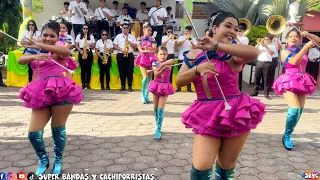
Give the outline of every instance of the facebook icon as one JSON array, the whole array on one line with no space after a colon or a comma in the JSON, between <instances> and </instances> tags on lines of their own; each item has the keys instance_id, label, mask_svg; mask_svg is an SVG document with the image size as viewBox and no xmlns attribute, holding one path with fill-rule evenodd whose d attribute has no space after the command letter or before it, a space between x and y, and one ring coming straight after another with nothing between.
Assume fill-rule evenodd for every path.
<instances>
[{"instance_id":1,"label":"facebook icon","mask_svg":"<svg viewBox=\"0 0 320 180\"><path fill-rule=\"evenodd\" d=\"M6 180L6 173L4 172L0 172L0 180Z\"/></svg>"}]
</instances>

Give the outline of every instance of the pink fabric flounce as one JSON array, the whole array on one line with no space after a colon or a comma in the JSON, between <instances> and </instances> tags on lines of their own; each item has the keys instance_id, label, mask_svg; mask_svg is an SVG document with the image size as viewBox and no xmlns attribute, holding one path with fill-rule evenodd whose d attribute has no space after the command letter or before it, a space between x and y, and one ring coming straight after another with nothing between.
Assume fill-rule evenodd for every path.
<instances>
[{"instance_id":1,"label":"pink fabric flounce","mask_svg":"<svg viewBox=\"0 0 320 180\"><path fill-rule=\"evenodd\" d=\"M24 107L35 109L39 109L56 104L60 104L66 101L70 101L74 104L79 104L84 97L82 93L82 88L75 83L75 82L68 78L62 77L51 77L35 81L30 83L19 91L19 96L24 102Z\"/></svg>"},{"instance_id":2,"label":"pink fabric flounce","mask_svg":"<svg viewBox=\"0 0 320 180\"><path fill-rule=\"evenodd\" d=\"M276 94L281 95L287 91L289 91L299 95L309 95L314 93L316 89L315 83L316 84L317 83L313 78L312 76L307 73L284 73L275 81L272 87L274 89Z\"/></svg>"},{"instance_id":3,"label":"pink fabric flounce","mask_svg":"<svg viewBox=\"0 0 320 180\"><path fill-rule=\"evenodd\" d=\"M182 114L182 123L185 124L186 128L193 128L193 132L197 134L206 135L216 137L229 137L238 136L245 133L252 129L256 128L258 124L262 121L264 114L266 113L265 108L266 106L257 99L252 98L247 95L243 93L239 97L231 98L227 100L230 106L231 106L231 110L227 111L225 109L224 102L223 100L201 101L195 100L191 106Z\"/></svg>"},{"instance_id":4,"label":"pink fabric flounce","mask_svg":"<svg viewBox=\"0 0 320 180\"><path fill-rule=\"evenodd\" d=\"M73 70L77 69L78 65L77 61L71 57L68 57L66 61L66 66L68 69Z\"/></svg>"},{"instance_id":5,"label":"pink fabric flounce","mask_svg":"<svg viewBox=\"0 0 320 180\"><path fill-rule=\"evenodd\" d=\"M161 82L154 80L149 83L149 87L148 88L150 92L158 96L168 96L174 94L175 91L171 83L169 82Z\"/></svg>"},{"instance_id":6,"label":"pink fabric flounce","mask_svg":"<svg viewBox=\"0 0 320 180\"><path fill-rule=\"evenodd\" d=\"M153 62L157 60L156 55L153 53L142 53L138 55L135 61L135 65L138 66L147 67L151 67Z\"/></svg>"}]
</instances>

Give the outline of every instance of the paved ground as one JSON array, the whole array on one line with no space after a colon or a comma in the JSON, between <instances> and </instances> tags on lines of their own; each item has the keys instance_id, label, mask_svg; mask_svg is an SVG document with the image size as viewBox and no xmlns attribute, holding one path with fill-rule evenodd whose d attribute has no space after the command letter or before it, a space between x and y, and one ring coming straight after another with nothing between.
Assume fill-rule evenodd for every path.
<instances>
[{"instance_id":1,"label":"paved ground","mask_svg":"<svg viewBox=\"0 0 320 180\"><path fill-rule=\"evenodd\" d=\"M180 115L188 107L195 97L194 93L179 93L171 96L165 110L166 114L163 126L163 138L160 142L153 141L154 123L152 105L144 105L139 102L140 92L136 91L131 93L115 91L101 91L85 90L86 99L79 105L75 107L68 121L67 126L68 141L64 155L64 173L153 173L158 179L189 180L189 170L191 165L192 143L193 134L180 123ZM272 96L273 100L266 100L260 97L263 102L267 104L267 114L258 128L251 133L237 164L236 176L238 180L253 180L302 179L298 176L305 171L320 171L320 125L319 121L320 109L320 96L316 95L308 98L305 111L293 137L296 144L294 151L288 151L283 148L280 138L284 128L284 121L286 114L286 104L281 97ZM0 88L0 171L35 171L37 162L35 154L27 138L28 123L30 116L30 110L22 107L23 103L17 96L18 88ZM52 163L53 151L53 144L49 125L45 129L45 141Z\"/></svg>"}]
</instances>

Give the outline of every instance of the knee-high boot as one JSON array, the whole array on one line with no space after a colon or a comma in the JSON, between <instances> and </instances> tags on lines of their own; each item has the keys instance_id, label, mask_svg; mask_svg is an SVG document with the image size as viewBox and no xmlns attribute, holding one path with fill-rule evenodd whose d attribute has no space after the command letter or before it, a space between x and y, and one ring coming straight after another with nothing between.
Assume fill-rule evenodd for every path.
<instances>
[{"instance_id":1,"label":"knee-high boot","mask_svg":"<svg viewBox=\"0 0 320 180\"><path fill-rule=\"evenodd\" d=\"M43 130L41 130L34 132L30 132L28 133L28 137L37 155L39 160L38 165L38 167L35 173L36 173L36 175L44 174L46 170L49 166L49 159L47 153L45 149L45 145L43 139Z\"/></svg>"},{"instance_id":2,"label":"knee-high boot","mask_svg":"<svg viewBox=\"0 0 320 180\"><path fill-rule=\"evenodd\" d=\"M211 168L207 170L198 170L193 166L192 165L190 172L190 179L193 180L211 180L212 174L212 168Z\"/></svg>"},{"instance_id":3,"label":"knee-high boot","mask_svg":"<svg viewBox=\"0 0 320 180\"><path fill-rule=\"evenodd\" d=\"M154 138L156 139L160 139L161 137L161 131L164 115L164 108L159 108L157 109L157 113L156 128Z\"/></svg>"},{"instance_id":4,"label":"knee-high boot","mask_svg":"<svg viewBox=\"0 0 320 180\"><path fill-rule=\"evenodd\" d=\"M148 76L146 81L146 85L145 89L146 87L144 94L145 99L147 103L150 103L149 97L148 94L149 96L149 91L148 87L150 82L151 82L152 79L149 77Z\"/></svg>"},{"instance_id":5,"label":"knee-high boot","mask_svg":"<svg viewBox=\"0 0 320 180\"><path fill-rule=\"evenodd\" d=\"M217 161L216 163L215 178L215 180L233 180L234 178L235 168L229 169L228 170L222 169L218 163Z\"/></svg>"},{"instance_id":6,"label":"knee-high boot","mask_svg":"<svg viewBox=\"0 0 320 180\"><path fill-rule=\"evenodd\" d=\"M288 108L288 112L287 117L285 130L284 134L282 138L283 143L286 149L290 150L293 149L293 145L294 146L291 139L291 136L297 123L299 119L300 113L300 108L294 108L289 106Z\"/></svg>"},{"instance_id":7,"label":"knee-high boot","mask_svg":"<svg viewBox=\"0 0 320 180\"><path fill-rule=\"evenodd\" d=\"M52 128L52 133L54 144L54 165L51 173L61 175L62 166L62 162L63 154L65 146L66 140L66 130L65 126L60 126L62 127Z\"/></svg>"},{"instance_id":8,"label":"knee-high boot","mask_svg":"<svg viewBox=\"0 0 320 180\"><path fill-rule=\"evenodd\" d=\"M293 130L295 128L297 124L300 119L304 108L300 108L299 111L299 115L297 120L293 127ZM295 145L293 141L292 143L293 147Z\"/></svg>"},{"instance_id":9,"label":"knee-high boot","mask_svg":"<svg viewBox=\"0 0 320 180\"><path fill-rule=\"evenodd\" d=\"M141 92L141 99L142 103L146 104L147 102L145 98L145 94L147 79L147 77L143 77L142 81Z\"/></svg>"}]
</instances>

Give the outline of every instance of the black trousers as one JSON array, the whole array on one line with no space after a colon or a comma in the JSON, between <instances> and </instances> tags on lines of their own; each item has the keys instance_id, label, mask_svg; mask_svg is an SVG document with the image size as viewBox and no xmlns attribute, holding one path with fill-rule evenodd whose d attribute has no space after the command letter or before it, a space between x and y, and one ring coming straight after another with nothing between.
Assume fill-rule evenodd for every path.
<instances>
[{"instance_id":1,"label":"black trousers","mask_svg":"<svg viewBox=\"0 0 320 180\"><path fill-rule=\"evenodd\" d=\"M105 87L104 84L104 75L106 75L106 87L109 87L110 79L110 75L111 59L111 55L108 59L108 61L106 65L102 64L102 60L99 56L98 61L98 63L100 71L100 79L101 87ZM103 55L102 53L99 54Z\"/></svg>"},{"instance_id":2,"label":"black trousers","mask_svg":"<svg viewBox=\"0 0 320 180\"><path fill-rule=\"evenodd\" d=\"M70 22L69 21L66 25L66 26L68 29L68 34L71 35L72 27L72 23Z\"/></svg>"},{"instance_id":3,"label":"black trousers","mask_svg":"<svg viewBox=\"0 0 320 180\"><path fill-rule=\"evenodd\" d=\"M28 76L29 82L31 82L33 77L33 71L31 67L31 63L29 63L28 66Z\"/></svg>"},{"instance_id":4,"label":"black trousers","mask_svg":"<svg viewBox=\"0 0 320 180\"><path fill-rule=\"evenodd\" d=\"M271 91L271 88L274 82L275 76L275 72L276 68L278 65L278 57L274 57L276 58L272 58L271 66L269 68L267 77L268 81L269 91Z\"/></svg>"},{"instance_id":5,"label":"black trousers","mask_svg":"<svg viewBox=\"0 0 320 180\"><path fill-rule=\"evenodd\" d=\"M82 85L84 86L85 83L88 83L89 85L91 78L91 72L93 60L93 54L92 51L88 52L88 55L86 60L82 59L82 56L79 51L78 56L78 57L81 69L81 77Z\"/></svg>"},{"instance_id":6,"label":"black trousers","mask_svg":"<svg viewBox=\"0 0 320 180\"><path fill-rule=\"evenodd\" d=\"M154 31L157 31L157 36L155 38L156 43L157 41L157 46L161 46L161 44L163 33L163 26L152 26L152 33L154 33Z\"/></svg>"},{"instance_id":7,"label":"black trousers","mask_svg":"<svg viewBox=\"0 0 320 180\"><path fill-rule=\"evenodd\" d=\"M2 68L0 66L0 83L3 83L3 79L1 70Z\"/></svg>"},{"instance_id":8,"label":"black trousers","mask_svg":"<svg viewBox=\"0 0 320 180\"><path fill-rule=\"evenodd\" d=\"M74 37L76 38L76 37L81 31L81 29L83 25L81 24L73 24Z\"/></svg>"},{"instance_id":9,"label":"black trousers","mask_svg":"<svg viewBox=\"0 0 320 180\"><path fill-rule=\"evenodd\" d=\"M254 93L258 93L260 84L260 79L263 78L264 86L264 90L265 94L268 94L269 92L269 84L267 83L268 81L268 74L269 68L270 68L272 63L270 62L262 62L258 61L255 70L255 78L254 89Z\"/></svg>"},{"instance_id":10,"label":"black trousers","mask_svg":"<svg viewBox=\"0 0 320 180\"><path fill-rule=\"evenodd\" d=\"M319 62L314 62L308 61L306 68L306 72L308 72L316 81L318 80L319 68Z\"/></svg>"},{"instance_id":11,"label":"black trousers","mask_svg":"<svg viewBox=\"0 0 320 180\"><path fill-rule=\"evenodd\" d=\"M111 38L114 37L115 39L115 36L121 33L121 31L120 27L117 27L114 23L114 25L110 27L110 30Z\"/></svg>"},{"instance_id":12,"label":"black trousers","mask_svg":"<svg viewBox=\"0 0 320 180\"><path fill-rule=\"evenodd\" d=\"M109 34L109 22L108 21L104 21L98 20L97 23L97 32L99 37L101 38L101 34L102 30L106 30Z\"/></svg>"},{"instance_id":13,"label":"black trousers","mask_svg":"<svg viewBox=\"0 0 320 180\"><path fill-rule=\"evenodd\" d=\"M125 86L126 79L128 79L128 85L130 89L132 86L133 77L134 61L134 57L133 53L129 53L128 56L129 57L123 57L123 53L118 53L117 56L117 62L120 76L121 84L122 87L126 87Z\"/></svg>"},{"instance_id":14,"label":"black trousers","mask_svg":"<svg viewBox=\"0 0 320 180\"><path fill-rule=\"evenodd\" d=\"M174 59L174 54L168 54L167 60L172 59ZM174 66L173 68L172 66L171 70L170 79L170 83L172 83L172 78Z\"/></svg>"},{"instance_id":15,"label":"black trousers","mask_svg":"<svg viewBox=\"0 0 320 180\"><path fill-rule=\"evenodd\" d=\"M242 78L243 74L242 76L243 72L244 71L240 71L239 73L238 82L238 87L241 92L242 90Z\"/></svg>"}]
</instances>

